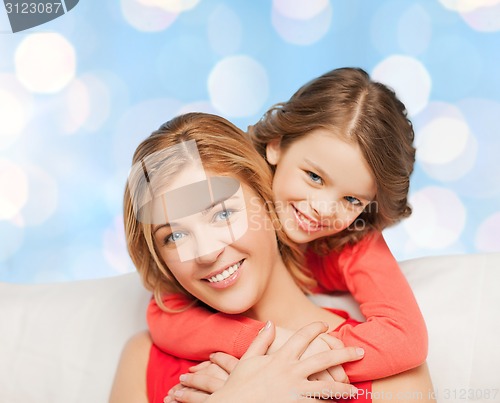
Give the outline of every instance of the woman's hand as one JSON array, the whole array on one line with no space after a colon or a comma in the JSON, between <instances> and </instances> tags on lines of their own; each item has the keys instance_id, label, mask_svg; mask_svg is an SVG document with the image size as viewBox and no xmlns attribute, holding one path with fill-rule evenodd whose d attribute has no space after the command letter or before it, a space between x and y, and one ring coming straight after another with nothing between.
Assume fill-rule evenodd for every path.
<instances>
[{"instance_id":1,"label":"woman's hand","mask_svg":"<svg viewBox=\"0 0 500 403\"><path fill-rule=\"evenodd\" d=\"M332 349L340 349L345 347L341 340L325 333L320 335L309 344L300 359L304 359L321 352L328 351ZM335 366L311 375L308 379L315 380L332 381L344 383L350 383L349 379L342 366L342 365ZM276 327L275 334L276 335L268 350L267 355L278 350L294 333L293 331L280 327Z\"/></svg>"},{"instance_id":2,"label":"woman's hand","mask_svg":"<svg viewBox=\"0 0 500 403\"><path fill-rule=\"evenodd\" d=\"M315 354L307 358L301 359L308 346L328 328L323 322L314 322L297 331L279 350L268 355L264 355L275 337L275 327L269 323L257 337L239 362L235 358L222 353L212 355L211 360L220 367L214 376L193 372L184 377L182 383L190 388L178 389L166 398L167 402L219 403L231 401L242 403L260 401L268 401L288 403L307 398L314 400L325 398L355 395L356 387L345 383L320 380L310 380L311 375L343 363L360 359L359 349L352 347L330 350ZM225 383L220 377L220 369L231 374ZM222 386L209 396L210 390L214 389L214 385ZM201 367L209 367L208 363Z\"/></svg>"}]
</instances>

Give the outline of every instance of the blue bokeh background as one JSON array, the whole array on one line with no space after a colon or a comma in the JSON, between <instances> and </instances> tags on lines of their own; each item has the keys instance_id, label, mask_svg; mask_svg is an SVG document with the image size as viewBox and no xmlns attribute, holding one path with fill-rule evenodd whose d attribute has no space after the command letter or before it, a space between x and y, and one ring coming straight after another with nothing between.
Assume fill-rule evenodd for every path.
<instances>
[{"instance_id":1,"label":"blue bokeh background","mask_svg":"<svg viewBox=\"0 0 500 403\"><path fill-rule=\"evenodd\" d=\"M500 0L430 0L426 1L374 0L124 0L112 2L81 1L72 11L46 24L17 34L10 33L6 14L0 10L0 281L36 283L111 276L134 270L125 248L121 218L122 196L132 154L138 143L160 124L181 112L196 110L220 114L245 129L273 104L288 99L301 84L333 68L357 65L396 90L406 104L416 128L417 164L412 180L411 194L414 216L384 233L395 256L401 260L427 255L500 251Z\"/></svg>"}]
</instances>

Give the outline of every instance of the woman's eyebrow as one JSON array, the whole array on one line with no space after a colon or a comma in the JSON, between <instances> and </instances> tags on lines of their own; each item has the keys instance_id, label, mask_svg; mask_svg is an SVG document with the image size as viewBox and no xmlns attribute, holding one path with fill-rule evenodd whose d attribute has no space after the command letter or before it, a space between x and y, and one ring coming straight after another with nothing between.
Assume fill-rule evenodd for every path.
<instances>
[{"instance_id":1,"label":"woman's eyebrow","mask_svg":"<svg viewBox=\"0 0 500 403\"><path fill-rule=\"evenodd\" d=\"M209 205L209 206L201 211L201 215L205 215L209 212L216 206L230 200L235 199L240 199L239 195L235 194L230 197L223 196ZM170 223L166 223L156 226L153 230L153 235L159 230L163 228L168 227L170 228L180 225L176 222L168 222Z\"/></svg>"},{"instance_id":2,"label":"woman's eyebrow","mask_svg":"<svg viewBox=\"0 0 500 403\"><path fill-rule=\"evenodd\" d=\"M177 225L176 223L167 223L159 225L157 227L153 229L153 235L159 230L166 227L169 227Z\"/></svg>"},{"instance_id":3,"label":"woman's eyebrow","mask_svg":"<svg viewBox=\"0 0 500 403\"><path fill-rule=\"evenodd\" d=\"M213 202L205 209L204 209L201 211L202 215L206 215L209 212L216 206L230 200L239 198L237 194L233 194L233 195L229 197L225 196L221 197Z\"/></svg>"}]
</instances>

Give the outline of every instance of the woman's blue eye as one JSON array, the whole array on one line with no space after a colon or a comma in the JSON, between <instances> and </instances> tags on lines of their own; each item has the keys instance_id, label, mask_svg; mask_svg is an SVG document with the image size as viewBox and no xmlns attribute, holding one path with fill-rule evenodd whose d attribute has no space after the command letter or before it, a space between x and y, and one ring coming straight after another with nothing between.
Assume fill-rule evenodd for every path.
<instances>
[{"instance_id":1,"label":"woman's blue eye","mask_svg":"<svg viewBox=\"0 0 500 403\"><path fill-rule=\"evenodd\" d=\"M215 222L218 221L227 221L233 213L235 211L229 210L222 210L214 215L213 221Z\"/></svg>"},{"instance_id":2,"label":"woman's blue eye","mask_svg":"<svg viewBox=\"0 0 500 403\"><path fill-rule=\"evenodd\" d=\"M174 243L178 241L183 238L186 234L182 232L173 232L173 233L165 238L165 243L173 242Z\"/></svg>"},{"instance_id":3,"label":"woman's blue eye","mask_svg":"<svg viewBox=\"0 0 500 403\"><path fill-rule=\"evenodd\" d=\"M355 206L362 206L362 204L360 200L354 197L350 196L346 196L343 198L351 204Z\"/></svg>"},{"instance_id":4,"label":"woman's blue eye","mask_svg":"<svg viewBox=\"0 0 500 403\"><path fill-rule=\"evenodd\" d=\"M318 175L311 171L307 171L307 173L312 181L319 184L322 184L323 182L322 178Z\"/></svg>"}]
</instances>

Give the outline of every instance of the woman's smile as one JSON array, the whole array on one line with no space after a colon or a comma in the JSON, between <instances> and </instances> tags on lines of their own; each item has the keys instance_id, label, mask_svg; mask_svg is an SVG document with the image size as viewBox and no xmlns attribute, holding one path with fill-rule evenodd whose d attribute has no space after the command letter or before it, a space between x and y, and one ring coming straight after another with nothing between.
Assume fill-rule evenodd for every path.
<instances>
[{"instance_id":1,"label":"woman's smile","mask_svg":"<svg viewBox=\"0 0 500 403\"><path fill-rule=\"evenodd\" d=\"M245 259L242 259L236 263L225 268L212 273L208 276L206 276L203 280L208 282L209 285L214 288L225 288L229 287L235 283L239 277L241 268Z\"/></svg>"}]
</instances>

